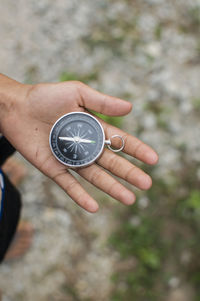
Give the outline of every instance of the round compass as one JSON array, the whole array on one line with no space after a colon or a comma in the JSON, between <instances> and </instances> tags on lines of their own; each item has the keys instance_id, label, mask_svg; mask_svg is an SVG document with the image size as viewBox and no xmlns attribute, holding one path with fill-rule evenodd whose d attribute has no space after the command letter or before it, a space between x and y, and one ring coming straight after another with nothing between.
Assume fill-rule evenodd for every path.
<instances>
[{"instance_id":1,"label":"round compass","mask_svg":"<svg viewBox=\"0 0 200 301\"><path fill-rule=\"evenodd\" d=\"M69 167L83 167L92 164L101 154L103 150L105 142L109 145L110 149L111 141L109 140L105 140L105 136L104 131L100 123L96 118L91 115L87 113L79 112L73 112L65 115L61 117L56 121L51 130L49 140L51 150L53 154L60 162ZM115 135L113 137L119 137L122 142L122 147L118 150L112 150L117 151L121 150L124 146L124 141L121 136Z\"/></svg>"}]
</instances>

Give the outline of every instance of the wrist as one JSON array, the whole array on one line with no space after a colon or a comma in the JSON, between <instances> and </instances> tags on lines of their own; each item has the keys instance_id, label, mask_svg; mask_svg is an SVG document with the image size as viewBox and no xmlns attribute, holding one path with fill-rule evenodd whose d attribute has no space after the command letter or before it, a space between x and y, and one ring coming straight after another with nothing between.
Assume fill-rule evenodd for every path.
<instances>
[{"instance_id":1,"label":"wrist","mask_svg":"<svg viewBox=\"0 0 200 301\"><path fill-rule=\"evenodd\" d=\"M6 120L8 120L9 116L17 111L21 103L24 102L30 89L31 85L28 85L20 83L2 74L0 74L0 132L4 134L4 131L6 127Z\"/></svg>"}]
</instances>

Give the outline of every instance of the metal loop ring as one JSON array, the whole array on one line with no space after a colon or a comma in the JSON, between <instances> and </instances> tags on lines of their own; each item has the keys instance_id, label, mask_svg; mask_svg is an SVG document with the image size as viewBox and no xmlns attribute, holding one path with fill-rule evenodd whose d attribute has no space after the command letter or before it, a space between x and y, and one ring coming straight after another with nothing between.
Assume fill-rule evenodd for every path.
<instances>
[{"instance_id":1,"label":"metal loop ring","mask_svg":"<svg viewBox=\"0 0 200 301\"><path fill-rule=\"evenodd\" d=\"M122 136L118 135L114 135L110 138L109 142L110 142L108 145L108 147L111 151L115 152L118 152L124 149L125 143L124 138ZM122 145L119 149L113 149L111 145L111 141L112 138L120 138Z\"/></svg>"}]
</instances>

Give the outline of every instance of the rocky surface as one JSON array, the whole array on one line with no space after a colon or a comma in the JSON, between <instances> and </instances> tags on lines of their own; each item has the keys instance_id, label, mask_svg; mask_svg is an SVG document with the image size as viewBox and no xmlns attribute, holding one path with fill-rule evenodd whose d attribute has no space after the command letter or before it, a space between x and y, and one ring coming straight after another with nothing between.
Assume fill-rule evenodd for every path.
<instances>
[{"instance_id":1,"label":"rocky surface","mask_svg":"<svg viewBox=\"0 0 200 301\"><path fill-rule=\"evenodd\" d=\"M160 162L153 175L155 180L161 177L171 184L172 178L172 171L181 169L183 162L180 150L185 149L184 160L200 165L200 142L199 138L200 128L199 118L200 114L200 90L199 86L200 74L200 18L198 13L200 9L200 0L182 0L104 1L90 0L80 1L22 0L15 2L8 0L2 0L0 15L0 35L1 39L0 56L1 72L19 81L30 82L58 81L63 72L78 74L77 79L92 74L88 84L104 92L123 97L133 102L134 108L132 112L124 121L124 126L130 133L138 135L141 139L154 147L160 155ZM108 300L112 287L110 279L114 266L118 260L118 254L107 246L106 242L117 222L114 209L121 206L84 182L87 187L101 204L99 212L94 215L83 212L55 185L17 155L27 167L30 173L20 186L24 203L22 216L33 224L35 231L32 247L24 257L16 262L4 263L0 269L0 288L3 292L3 301L90 300L101 301ZM176 288L172 289L167 300L181 300L182 293ZM197 176L200 180L200 167Z\"/></svg>"}]
</instances>

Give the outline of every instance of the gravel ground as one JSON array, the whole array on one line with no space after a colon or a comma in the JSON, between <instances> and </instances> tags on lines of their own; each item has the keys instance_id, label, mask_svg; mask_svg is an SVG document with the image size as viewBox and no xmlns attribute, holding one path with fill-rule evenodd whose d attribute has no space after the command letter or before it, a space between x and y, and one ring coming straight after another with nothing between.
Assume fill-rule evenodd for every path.
<instances>
[{"instance_id":1,"label":"gravel ground","mask_svg":"<svg viewBox=\"0 0 200 301\"><path fill-rule=\"evenodd\" d=\"M186 1L182 0L104 1L90 0L80 1L22 0L15 2L8 0L1 0L0 23L0 35L2 43L0 49L0 60L1 72L22 82L35 82L57 81L63 72L77 74L82 78L92 74L89 84L105 93L123 97L133 102L134 108L132 112L125 120L124 127L132 134L136 133L141 139L154 147L160 155L159 165L154 174L154 181L161 177L169 183L172 181L171 172L182 167L181 149L185 148L185 160L200 165L200 142L199 138L200 128L199 118L200 108L200 90L199 86L200 72L200 20L196 13L200 8L200 1L194 0ZM31 221L35 229L35 233L32 247L26 256L16 262L5 263L1 266L0 279L0 288L3 292L3 301L92 300L99 301L108 300L112 287L110 279L114 266L118 260L118 254L107 246L106 242L117 222L114 213L114 209L121 206L86 183L84 184L101 203L99 212L94 215L83 212L55 185L17 155L29 171L28 175L20 186L23 196L24 206L22 215L24 219ZM184 300L185 291L179 292L176 298L171 291L168 300ZM196 175L200 178L200 167ZM154 110L147 110L149 106Z\"/></svg>"}]
</instances>

